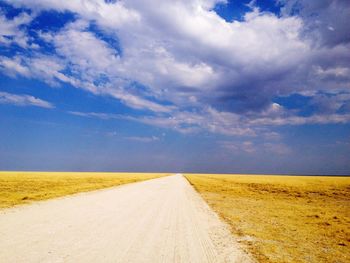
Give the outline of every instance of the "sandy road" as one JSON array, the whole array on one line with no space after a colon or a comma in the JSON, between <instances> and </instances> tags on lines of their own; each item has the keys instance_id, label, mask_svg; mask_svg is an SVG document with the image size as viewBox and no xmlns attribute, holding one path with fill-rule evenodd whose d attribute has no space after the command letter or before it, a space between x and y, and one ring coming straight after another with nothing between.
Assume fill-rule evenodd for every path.
<instances>
[{"instance_id":1,"label":"sandy road","mask_svg":"<svg viewBox=\"0 0 350 263\"><path fill-rule=\"evenodd\" d=\"M249 262L249 258L240 250L228 231L227 228L209 208L182 175L177 175L130 184L114 188L76 195L0 211L0 262L187 262Z\"/></svg>"}]
</instances>

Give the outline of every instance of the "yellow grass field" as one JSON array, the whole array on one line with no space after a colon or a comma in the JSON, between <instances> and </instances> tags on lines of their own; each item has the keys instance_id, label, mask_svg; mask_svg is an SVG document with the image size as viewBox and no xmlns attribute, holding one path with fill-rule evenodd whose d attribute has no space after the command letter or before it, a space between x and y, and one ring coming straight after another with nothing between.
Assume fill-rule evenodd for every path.
<instances>
[{"instance_id":1,"label":"yellow grass field","mask_svg":"<svg viewBox=\"0 0 350 263\"><path fill-rule=\"evenodd\" d=\"M168 175L170 174L152 173L96 173L84 172L86 173L74 172L0 172L0 209L11 207L15 205L28 203L34 201L43 200L58 197L76 193L83 192L125 184L159 177Z\"/></svg>"},{"instance_id":2,"label":"yellow grass field","mask_svg":"<svg viewBox=\"0 0 350 263\"><path fill-rule=\"evenodd\" d=\"M237 236L243 247L255 257L258 262L350 262L350 178L342 177L275 176L241 175L187 174L186 177L215 211L230 225L233 233Z\"/></svg>"}]
</instances>

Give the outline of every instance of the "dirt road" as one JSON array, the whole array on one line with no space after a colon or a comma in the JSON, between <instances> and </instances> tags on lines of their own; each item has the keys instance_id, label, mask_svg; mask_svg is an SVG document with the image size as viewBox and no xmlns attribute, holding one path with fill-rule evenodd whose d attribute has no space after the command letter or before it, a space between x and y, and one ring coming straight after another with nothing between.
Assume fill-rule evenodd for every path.
<instances>
[{"instance_id":1,"label":"dirt road","mask_svg":"<svg viewBox=\"0 0 350 263\"><path fill-rule=\"evenodd\" d=\"M188 183L182 175L177 175L126 185L109 189L75 195L25 206L0 211L0 248L1 262L143 262L196 262L200 263L211 262L249 262L249 258L239 249L226 227Z\"/></svg>"}]
</instances>

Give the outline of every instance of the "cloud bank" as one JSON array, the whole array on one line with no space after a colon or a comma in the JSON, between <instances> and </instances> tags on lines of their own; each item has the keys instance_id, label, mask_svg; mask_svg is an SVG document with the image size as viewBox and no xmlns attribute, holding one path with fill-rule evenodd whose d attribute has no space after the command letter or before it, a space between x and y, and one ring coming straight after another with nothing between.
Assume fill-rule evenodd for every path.
<instances>
[{"instance_id":1,"label":"cloud bank","mask_svg":"<svg viewBox=\"0 0 350 263\"><path fill-rule=\"evenodd\" d=\"M313 1L293 0L278 0L281 10L279 14L263 11L252 2L242 20L227 21L215 12L215 6L226 1L206 0L160 0L148 1L134 0L112 1L93 0L77 1L31 0L13 0L5 2L16 8L25 8L12 18L0 13L0 44L9 50L16 48L16 52L0 56L0 71L12 77L19 76L41 80L52 86L67 84L99 96L114 98L129 107L143 113L122 117L129 120L186 133L201 132L217 133L227 136L243 136L252 137L266 134L271 127L286 125L325 124L341 124L350 123L350 38L346 27L350 13L350 2L338 0ZM46 11L61 14L71 13L73 18L68 20L59 28L41 30L32 27ZM80 116L110 118L106 113L75 113ZM289 105L294 95L303 99L303 105ZM250 149L249 143L237 147Z\"/></svg>"}]
</instances>

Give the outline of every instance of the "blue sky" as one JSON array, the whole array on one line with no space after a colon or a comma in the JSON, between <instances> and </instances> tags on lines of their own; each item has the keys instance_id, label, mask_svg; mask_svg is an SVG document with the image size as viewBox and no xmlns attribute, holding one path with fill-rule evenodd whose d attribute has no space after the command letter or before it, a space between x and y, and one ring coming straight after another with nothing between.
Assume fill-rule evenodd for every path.
<instances>
[{"instance_id":1,"label":"blue sky","mask_svg":"<svg viewBox=\"0 0 350 263\"><path fill-rule=\"evenodd\" d=\"M350 15L349 1L333 0L222 1L218 0L126 0L114 1L92 0L61 1L47 0L0 0L0 170L114 171L240 173L315 174L350 174L350 37L347 27Z\"/></svg>"}]
</instances>

